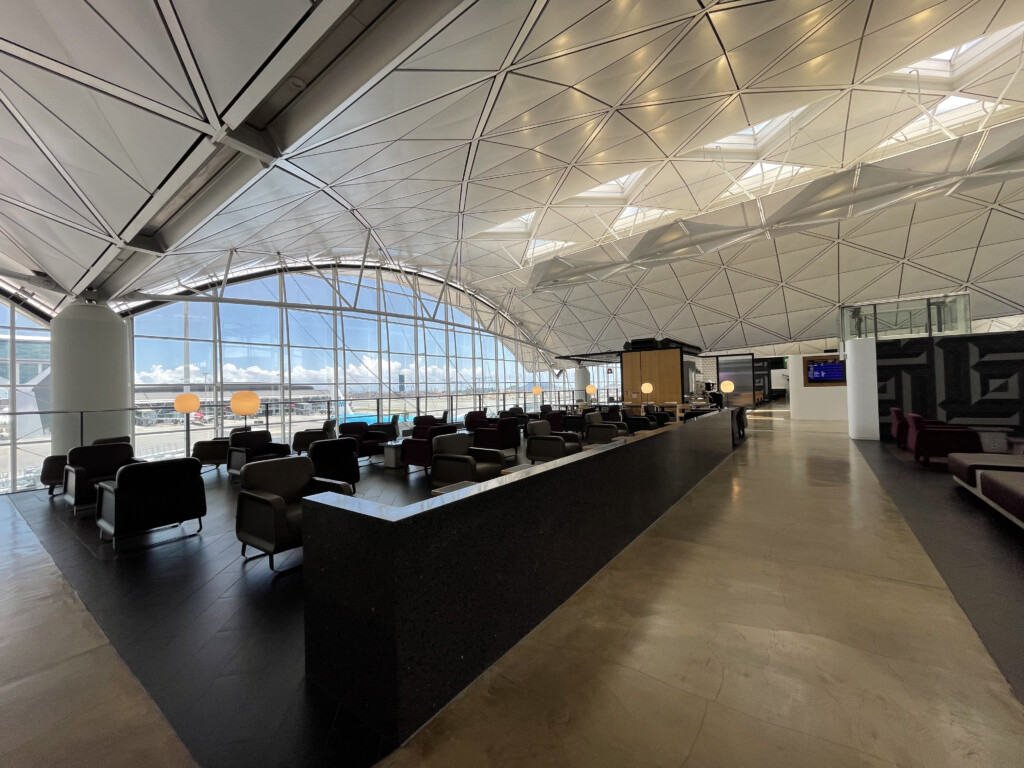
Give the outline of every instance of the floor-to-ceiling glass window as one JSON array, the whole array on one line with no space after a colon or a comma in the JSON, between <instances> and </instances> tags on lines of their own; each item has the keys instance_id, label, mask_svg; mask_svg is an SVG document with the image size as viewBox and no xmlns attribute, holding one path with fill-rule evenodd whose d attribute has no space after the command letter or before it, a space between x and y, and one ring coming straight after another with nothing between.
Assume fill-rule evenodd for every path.
<instances>
[{"instance_id":1,"label":"floor-to-ceiling glass window","mask_svg":"<svg viewBox=\"0 0 1024 768\"><path fill-rule=\"evenodd\" d=\"M136 442L140 456L179 455L184 451L183 417L173 411L173 398L182 391L197 392L203 404L199 415L192 415L193 442L199 430L218 434L242 420L223 406L237 390L253 389L266 406L250 423L265 424L278 440L289 440L296 430L317 426L330 414L347 420L410 419L418 413L449 414L454 420L481 406L493 413L518 403L533 409L542 400L531 392L535 382L542 382L549 402L555 402L555 387L571 392L572 380L531 371L543 357L508 320L477 299L434 280L406 273L324 267L314 273L281 273L227 285L137 315L133 318L136 403L145 407L136 420ZM487 313L489 328L481 328L479 308Z\"/></svg>"}]
</instances>

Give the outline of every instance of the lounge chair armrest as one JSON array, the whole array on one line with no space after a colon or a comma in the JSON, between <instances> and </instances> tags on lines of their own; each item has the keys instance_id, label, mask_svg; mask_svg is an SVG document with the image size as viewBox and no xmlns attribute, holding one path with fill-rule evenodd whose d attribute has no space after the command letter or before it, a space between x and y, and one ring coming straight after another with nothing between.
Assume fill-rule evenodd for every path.
<instances>
[{"instance_id":1,"label":"lounge chair armrest","mask_svg":"<svg viewBox=\"0 0 1024 768\"><path fill-rule=\"evenodd\" d=\"M236 519L236 530L248 532L268 541L284 541L288 539L285 502L282 497L265 491L253 490L243 490L239 492Z\"/></svg>"},{"instance_id":2,"label":"lounge chair armrest","mask_svg":"<svg viewBox=\"0 0 1024 768\"><path fill-rule=\"evenodd\" d=\"M347 482L318 477L313 477L309 482L307 495L324 492L332 492L344 495L354 495L354 490L351 485Z\"/></svg>"},{"instance_id":3,"label":"lounge chair armrest","mask_svg":"<svg viewBox=\"0 0 1024 768\"><path fill-rule=\"evenodd\" d=\"M478 461L492 463L503 464L504 457L501 451L496 449L471 446L467 451L466 455Z\"/></svg>"}]
</instances>

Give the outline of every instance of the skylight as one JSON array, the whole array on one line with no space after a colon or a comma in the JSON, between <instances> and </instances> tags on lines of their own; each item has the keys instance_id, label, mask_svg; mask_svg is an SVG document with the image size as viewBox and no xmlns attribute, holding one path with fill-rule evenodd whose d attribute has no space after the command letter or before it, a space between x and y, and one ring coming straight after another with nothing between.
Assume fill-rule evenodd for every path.
<instances>
[{"instance_id":1,"label":"skylight","mask_svg":"<svg viewBox=\"0 0 1024 768\"><path fill-rule=\"evenodd\" d=\"M538 257L555 252L573 244L572 242L552 240L537 239L530 242L525 254L527 260L532 263Z\"/></svg>"},{"instance_id":2,"label":"skylight","mask_svg":"<svg viewBox=\"0 0 1024 768\"><path fill-rule=\"evenodd\" d=\"M772 136L776 134L794 118L802 112L804 107L795 110L768 120L751 125L735 133L705 145L708 148L737 149L755 149Z\"/></svg>"},{"instance_id":3,"label":"skylight","mask_svg":"<svg viewBox=\"0 0 1024 768\"><path fill-rule=\"evenodd\" d=\"M930 112L931 117L923 114L908 124L879 146L881 148L912 142L934 135L946 135L944 129L948 131L956 127L961 127L973 121L982 120L995 109L997 112L1011 107L1007 104L1001 104L997 107L995 102L988 102L957 96L949 96L937 104Z\"/></svg>"},{"instance_id":4,"label":"skylight","mask_svg":"<svg viewBox=\"0 0 1024 768\"><path fill-rule=\"evenodd\" d=\"M968 69L987 55L1011 42L1024 28L1024 24L1017 24L988 35L973 39L898 70L897 74L919 74L923 76L951 78Z\"/></svg>"},{"instance_id":5,"label":"skylight","mask_svg":"<svg viewBox=\"0 0 1024 768\"><path fill-rule=\"evenodd\" d=\"M617 231L626 230L634 230L643 225L657 220L667 215L675 214L675 211L657 208L626 206L612 225L612 229Z\"/></svg>"},{"instance_id":6,"label":"skylight","mask_svg":"<svg viewBox=\"0 0 1024 768\"><path fill-rule=\"evenodd\" d=\"M536 212L532 211L477 233L472 236L483 238L512 239L521 239L529 235L534 217Z\"/></svg>"},{"instance_id":7,"label":"skylight","mask_svg":"<svg viewBox=\"0 0 1024 768\"><path fill-rule=\"evenodd\" d=\"M587 190L579 195L581 197L625 197L626 193L636 182L647 169L641 169L639 170L609 181Z\"/></svg>"},{"instance_id":8,"label":"skylight","mask_svg":"<svg viewBox=\"0 0 1024 768\"><path fill-rule=\"evenodd\" d=\"M751 194L764 188L775 185L779 181L791 178L806 170L803 166L766 162L756 162L724 193L723 197L744 194Z\"/></svg>"}]
</instances>

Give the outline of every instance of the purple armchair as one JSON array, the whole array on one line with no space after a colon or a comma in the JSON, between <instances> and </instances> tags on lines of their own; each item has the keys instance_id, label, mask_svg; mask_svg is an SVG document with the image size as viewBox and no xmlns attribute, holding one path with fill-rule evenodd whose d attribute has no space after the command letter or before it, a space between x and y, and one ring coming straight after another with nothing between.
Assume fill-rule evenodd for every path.
<instances>
[{"instance_id":1,"label":"purple armchair","mask_svg":"<svg viewBox=\"0 0 1024 768\"><path fill-rule=\"evenodd\" d=\"M492 426L491 422L486 418L486 411L471 411L466 414L464 422L467 431L474 432L479 428L484 427L484 428Z\"/></svg>"},{"instance_id":2,"label":"purple armchair","mask_svg":"<svg viewBox=\"0 0 1024 768\"><path fill-rule=\"evenodd\" d=\"M439 435L456 433L458 427L454 424L437 424L433 425L414 425L412 437L405 439L401 445L401 458L404 463L411 466L422 466L428 474L432 463L433 455L433 438Z\"/></svg>"},{"instance_id":3,"label":"purple armchair","mask_svg":"<svg viewBox=\"0 0 1024 768\"><path fill-rule=\"evenodd\" d=\"M367 457L382 454L384 450L383 446L389 439L387 433L371 430L366 422L344 422L339 427L339 436L355 438L359 446L358 457Z\"/></svg>"},{"instance_id":4,"label":"purple armchair","mask_svg":"<svg viewBox=\"0 0 1024 768\"><path fill-rule=\"evenodd\" d=\"M973 430L963 427L948 425L940 425L926 420L918 414L907 414L908 427L907 434L907 448L913 452L915 460L927 465L931 458L944 458L950 453L983 453L979 435Z\"/></svg>"},{"instance_id":5,"label":"purple armchair","mask_svg":"<svg viewBox=\"0 0 1024 768\"><path fill-rule=\"evenodd\" d=\"M494 426L480 427L476 428L474 444L477 447L495 449L505 452L510 451L514 452L521 445L520 427L519 420L515 417L499 418Z\"/></svg>"}]
</instances>

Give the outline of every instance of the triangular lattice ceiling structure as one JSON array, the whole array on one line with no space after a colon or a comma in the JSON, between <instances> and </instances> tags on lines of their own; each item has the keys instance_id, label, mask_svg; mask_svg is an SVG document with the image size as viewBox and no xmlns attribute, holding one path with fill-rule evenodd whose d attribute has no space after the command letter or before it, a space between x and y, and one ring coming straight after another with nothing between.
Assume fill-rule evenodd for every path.
<instances>
[{"instance_id":1,"label":"triangular lattice ceiling structure","mask_svg":"<svg viewBox=\"0 0 1024 768\"><path fill-rule=\"evenodd\" d=\"M555 354L615 348L631 337L667 335L710 349L783 344L834 335L838 304L969 289L975 318L1024 314L1024 185L1021 143L1024 109L1024 4L1004 1L738 0L707 1L507 0L389 4L266 0L203 4L158 0L134 5L100 1L55 11L31 2L9 2L0 53L0 270L5 289L45 313L87 289L119 306L275 266L334 261L431 273L489 300ZM822 206L845 183L846 211Z\"/></svg>"}]
</instances>

